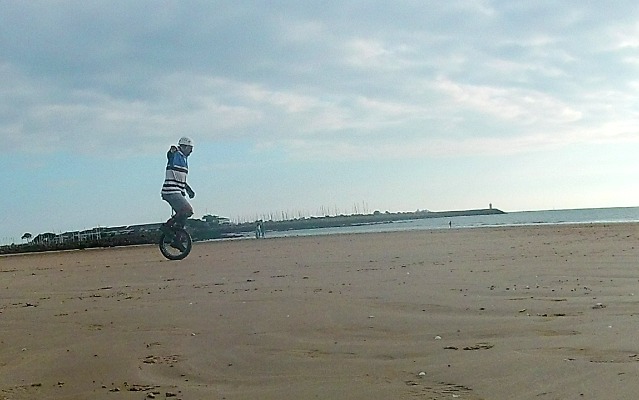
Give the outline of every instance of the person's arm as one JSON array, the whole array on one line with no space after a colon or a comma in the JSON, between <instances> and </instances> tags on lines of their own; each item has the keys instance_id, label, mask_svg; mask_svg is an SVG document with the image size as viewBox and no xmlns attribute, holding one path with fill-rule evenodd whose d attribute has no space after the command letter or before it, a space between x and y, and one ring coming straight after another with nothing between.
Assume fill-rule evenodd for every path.
<instances>
[{"instance_id":1,"label":"person's arm","mask_svg":"<svg viewBox=\"0 0 639 400\"><path fill-rule=\"evenodd\" d=\"M188 195L191 199L195 197L195 193L192 189L187 183L185 186L186 191Z\"/></svg>"},{"instance_id":2,"label":"person's arm","mask_svg":"<svg viewBox=\"0 0 639 400\"><path fill-rule=\"evenodd\" d=\"M173 145L172 145L168 151L167 152L167 159L170 164L171 162L175 152L177 152L177 147Z\"/></svg>"}]
</instances>

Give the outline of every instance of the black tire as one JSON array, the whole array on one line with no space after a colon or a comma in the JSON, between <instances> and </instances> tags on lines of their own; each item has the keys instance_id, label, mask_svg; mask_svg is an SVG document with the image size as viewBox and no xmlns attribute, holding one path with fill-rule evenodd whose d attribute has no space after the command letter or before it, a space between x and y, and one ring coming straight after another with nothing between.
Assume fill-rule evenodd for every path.
<instances>
[{"instance_id":1,"label":"black tire","mask_svg":"<svg viewBox=\"0 0 639 400\"><path fill-rule=\"evenodd\" d=\"M192 238L186 230L178 227L175 231L175 235L162 233L159 240L159 248L162 254L169 260L181 260L188 256L192 248ZM181 248L174 247L173 244L178 244Z\"/></svg>"}]
</instances>

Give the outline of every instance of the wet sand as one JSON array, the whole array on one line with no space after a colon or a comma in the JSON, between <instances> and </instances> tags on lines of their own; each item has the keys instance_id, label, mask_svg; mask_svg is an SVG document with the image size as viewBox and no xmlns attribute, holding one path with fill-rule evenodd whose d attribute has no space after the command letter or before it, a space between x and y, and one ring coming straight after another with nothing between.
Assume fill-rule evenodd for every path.
<instances>
[{"instance_id":1,"label":"wet sand","mask_svg":"<svg viewBox=\"0 0 639 400\"><path fill-rule=\"evenodd\" d=\"M636 399L639 392L639 267L639 224L463 229L197 243L187 260L174 262L163 259L157 248L149 246L0 257L0 399L403 399Z\"/></svg>"}]
</instances>

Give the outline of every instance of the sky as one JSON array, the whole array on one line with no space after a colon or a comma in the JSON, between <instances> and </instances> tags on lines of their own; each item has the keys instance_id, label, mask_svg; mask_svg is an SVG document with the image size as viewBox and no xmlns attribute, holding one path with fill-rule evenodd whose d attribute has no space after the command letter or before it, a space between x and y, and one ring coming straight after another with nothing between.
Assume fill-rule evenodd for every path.
<instances>
[{"instance_id":1,"label":"sky","mask_svg":"<svg viewBox=\"0 0 639 400\"><path fill-rule=\"evenodd\" d=\"M157 222L168 219L171 209L160 197L168 148L184 135L195 140L188 179L197 196L192 201L197 219L206 214L225 216L234 221L383 211L454 210L494 207L506 211L639 206L639 3L634 0L598 1L424 0L370 1L60 0L0 0L0 137L3 146L0 206L0 243L20 242L21 235Z\"/></svg>"}]
</instances>

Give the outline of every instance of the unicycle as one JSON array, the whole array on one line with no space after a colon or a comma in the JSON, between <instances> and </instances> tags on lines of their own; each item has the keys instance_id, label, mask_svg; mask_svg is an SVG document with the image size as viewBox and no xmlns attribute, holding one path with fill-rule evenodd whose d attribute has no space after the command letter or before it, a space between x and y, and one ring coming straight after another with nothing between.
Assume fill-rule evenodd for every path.
<instances>
[{"instance_id":1,"label":"unicycle","mask_svg":"<svg viewBox=\"0 0 639 400\"><path fill-rule=\"evenodd\" d=\"M162 254L169 260L181 260L188 256L192 248L192 239L189 233L183 227L172 227L169 232L162 232L159 241L159 248Z\"/></svg>"}]
</instances>

